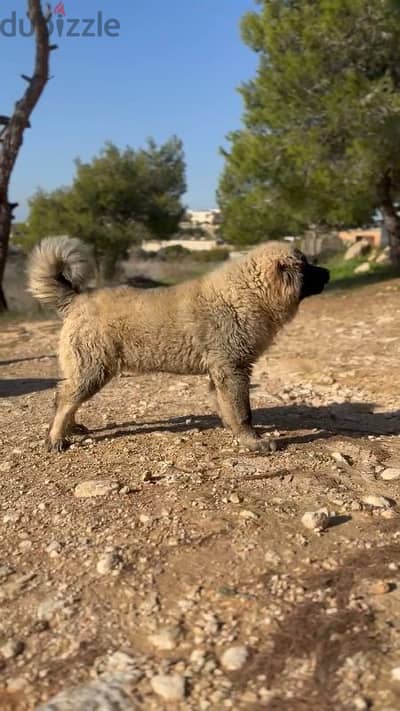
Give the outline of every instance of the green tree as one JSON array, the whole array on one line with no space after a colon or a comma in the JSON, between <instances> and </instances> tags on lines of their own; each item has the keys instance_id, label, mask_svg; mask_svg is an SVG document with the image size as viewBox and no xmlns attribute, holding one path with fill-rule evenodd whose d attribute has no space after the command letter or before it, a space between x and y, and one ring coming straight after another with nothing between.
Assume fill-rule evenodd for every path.
<instances>
[{"instance_id":1,"label":"green tree","mask_svg":"<svg viewBox=\"0 0 400 711\"><path fill-rule=\"evenodd\" d=\"M49 193L39 189L29 201L30 212L29 216L29 220L26 224L21 236L16 238L24 246L28 248L32 246L40 239L45 236L50 236L66 234L71 224L71 217L69 209L69 205L71 190L68 188L61 188Z\"/></svg>"},{"instance_id":2,"label":"green tree","mask_svg":"<svg viewBox=\"0 0 400 711\"><path fill-rule=\"evenodd\" d=\"M59 189L49 193L39 190L31 199L27 234L23 239L24 246L30 246L45 236L64 234L77 236L93 245L97 256L107 263L110 270L117 259L129 245L150 237L167 238L176 232L184 211L181 201L182 196L186 189L184 153L181 141L175 137L158 147L153 140L149 140L146 147L138 150L128 147L122 150L110 142L90 163L84 163L78 159L76 163L76 174L71 187Z\"/></svg>"},{"instance_id":3,"label":"green tree","mask_svg":"<svg viewBox=\"0 0 400 711\"><path fill-rule=\"evenodd\" d=\"M400 224L395 205L400 196L400 20L399 3L388 0L257 0L261 10L246 14L242 22L242 39L260 56L256 77L240 88L245 103L244 128L229 135L230 149L224 153L226 162L219 188L219 200L223 213L223 232L229 239L253 242L305 227L311 223L322 226L359 225L371 220L376 210L380 210L391 239L393 257L398 257L400 246Z\"/></svg>"}]
</instances>

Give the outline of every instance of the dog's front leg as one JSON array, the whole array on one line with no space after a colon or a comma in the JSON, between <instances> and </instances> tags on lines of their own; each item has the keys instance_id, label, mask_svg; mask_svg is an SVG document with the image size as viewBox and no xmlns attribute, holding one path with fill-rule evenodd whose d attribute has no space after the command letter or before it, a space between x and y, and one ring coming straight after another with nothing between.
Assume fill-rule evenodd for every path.
<instances>
[{"instance_id":1,"label":"dog's front leg","mask_svg":"<svg viewBox=\"0 0 400 711\"><path fill-rule=\"evenodd\" d=\"M275 451L276 445L270 440L261 440L252 426L252 418L250 405L249 390L250 377L248 371L228 366L219 366L210 371L211 380L215 385L220 414L225 425L230 428L240 445L252 451L268 452Z\"/></svg>"}]
</instances>

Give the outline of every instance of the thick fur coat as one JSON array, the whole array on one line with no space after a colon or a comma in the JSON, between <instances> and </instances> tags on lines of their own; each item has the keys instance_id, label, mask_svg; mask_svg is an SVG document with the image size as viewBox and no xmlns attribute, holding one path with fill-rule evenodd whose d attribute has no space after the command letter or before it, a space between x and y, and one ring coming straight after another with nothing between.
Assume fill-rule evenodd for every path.
<instances>
[{"instance_id":1,"label":"thick fur coat","mask_svg":"<svg viewBox=\"0 0 400 711\"><path fill-rule=\"evenodd\" d=\"M42 241L32 252L29 271L29 289L40 302L55 306L64 320L60 338L59 358L63 379L58 388L55 417L49 431L48 442L51 449L59 451L65 446L67 433L75 427L75 414L80 404L94 395L121 370L141 372L159 371L181 374L209 374L210 387L219 415L243 446L261 450L266 444L259 440L252 426L249 399L249 383L252 365L269 347L280 328L294 317L302 298L322 291L329 278L327 270L309 264L301 253L281 242L268 242L254 249L241 259L227 262L220 268L200 278L166 289L142 290L124 286L91 290L84 290L91 268L90 257L84 245L75 239L51 238Z\"/></svg>"}]
</instances>

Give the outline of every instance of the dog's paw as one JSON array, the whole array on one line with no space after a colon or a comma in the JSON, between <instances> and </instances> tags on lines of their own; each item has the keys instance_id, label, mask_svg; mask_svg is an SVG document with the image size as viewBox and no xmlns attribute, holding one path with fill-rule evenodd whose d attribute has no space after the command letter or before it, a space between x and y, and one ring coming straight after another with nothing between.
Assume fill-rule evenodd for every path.
<instances>
[{"instance_id":1,"label":"dog's paw","mask_svg":"<svg viewBox=\"0 0 400 711\"><path fill-rule=\"evenodd\" d=\"M53 453L60 453L64 451L68 448L69 444L68 440L63 439L59 439L54 441L55 442L52 441L48 438L46 441L46 448L48 452Z\"/></svg>"},{"instance_id":2,"label":"dog's paw","mask_svg":"<svg viewBox=\"0 0 400 711\"><path fill-rule=\"evenodd\" d=\"M244 450L264 455L264 456L272 454L278 450L278 444L276 440L272 439L263 439L256 437L253 438L248 437L239 440L239 444Z\"/></svg>"},{"instance_id":3,"label":"dog's paw","mask_svg":"<svg viewBox=\"0 0 400 711\"><path fill-rule=\"evenodd\" d=\"M85 435L89 434L90 430L84 425L80 423L74 423L71 428L71 433L74 434L81 435Z\"/></svg>"}]
</instances>

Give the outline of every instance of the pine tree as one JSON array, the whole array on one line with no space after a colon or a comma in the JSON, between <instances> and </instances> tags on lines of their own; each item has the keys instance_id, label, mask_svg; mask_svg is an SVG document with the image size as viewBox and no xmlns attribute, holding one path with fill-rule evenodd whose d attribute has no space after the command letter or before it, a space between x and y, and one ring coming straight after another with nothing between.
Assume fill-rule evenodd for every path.
<instances>
[{"instance_id":1,"label":"pine tree","mask_svg":"<svg viewBox=\"0 0 400 711\"><path fill-rule=\"evenodd\" d=\"M260 56L256 77L240 88L245 106L242 129L230 134L230 149L225 152L226 162L219 189L219 200L223 213L222 229L227 238L237 242L254 242L304 228L311 223L321 226L360 225L371 220L376 210L380 210L391 241L393 258L400 258L400 220L394 207L400 195L400 6L393 0L258 0L260 11L248 13L242 20L242 39Z\"/></svg>"}]
</instances>

